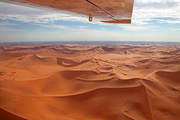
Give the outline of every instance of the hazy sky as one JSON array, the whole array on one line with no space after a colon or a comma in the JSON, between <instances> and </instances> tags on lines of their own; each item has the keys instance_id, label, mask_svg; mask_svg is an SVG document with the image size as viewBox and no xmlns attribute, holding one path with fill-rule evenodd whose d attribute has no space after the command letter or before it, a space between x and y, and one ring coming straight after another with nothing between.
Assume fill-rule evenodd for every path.
<instances>
[{"instance_id":1,"label":"hazy sky","mask_svg":"<svg viewBox=\"0 0 180 120\"><path fill-rule=\"evenodd\" d=\"M98 21L94 21L90 23L87 18L79 17L48 10L27 7L0 2L0 42L39 41L93 41L147 41L180 42L180 0L135 0L134 5L132 20L132 24L128 25L118 24L112 24L102 23Z\"/></svg>"}]
</instances>

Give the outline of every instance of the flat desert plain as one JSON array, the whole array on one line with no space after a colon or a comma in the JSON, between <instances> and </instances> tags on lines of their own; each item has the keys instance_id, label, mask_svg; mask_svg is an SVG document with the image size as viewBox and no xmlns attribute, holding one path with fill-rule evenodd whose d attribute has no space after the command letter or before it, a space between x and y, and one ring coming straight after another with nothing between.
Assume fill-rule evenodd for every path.
<instances>
[{"instance_id":1,"label":"flat desert plain","mask_svg":"<svg viewBox=\"0 0 180 120\"><path fill-rule=\"evenodd\" d=\"M109 45L91 45L71 44L49 45L28 45L18 44L20 45L6 46L0 46L0 120L23 120L27 119L32 120L180 120L180 46L156 45L135 45L131 44Z\"/></svg>"}]
</instances>

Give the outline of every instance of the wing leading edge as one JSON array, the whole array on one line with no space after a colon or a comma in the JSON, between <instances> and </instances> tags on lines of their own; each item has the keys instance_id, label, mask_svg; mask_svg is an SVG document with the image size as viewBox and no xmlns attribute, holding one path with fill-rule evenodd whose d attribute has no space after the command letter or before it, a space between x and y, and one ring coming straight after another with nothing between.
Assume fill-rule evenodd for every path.
<instances>
[{"instance_id":1,"label":"wing leading edge","mask_svg":"<svg viewBox=\"0 0 180 120\"><path fill-rule=\"evenodd\" d=\"M81 16L89 16L90 14L95 18L101 21L101 22L110 23L111 23L130 24L133 10L133 6L134 0L0 0L0 1L4 2L8 2L23 5L32 6L42 8L51 9L65 13L78 15Z\"/></svg>"}]
</instances>

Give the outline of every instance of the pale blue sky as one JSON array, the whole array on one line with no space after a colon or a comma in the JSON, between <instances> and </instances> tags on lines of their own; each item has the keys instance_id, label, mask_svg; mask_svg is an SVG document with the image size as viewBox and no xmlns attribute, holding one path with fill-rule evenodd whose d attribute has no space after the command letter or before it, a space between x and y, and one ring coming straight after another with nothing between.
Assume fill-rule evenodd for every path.
<instances>
[{"instance_id":1,"label":"pale blue sky","mask_svg":"<svg viewBox=\"0 0 180 120\"><path fill-rule=\"evenodd\" d=\"M80 17L47 10L27 7L5 3L0 2L0 42L9 42L32 41L155 41L162 42L160 41L169 42L180 42L180 0L135 0L132 19L132 24L128 25L118 24L112 24L102 23L98 21L89 22L87 18Z\"/></svg>"}]
</instances>

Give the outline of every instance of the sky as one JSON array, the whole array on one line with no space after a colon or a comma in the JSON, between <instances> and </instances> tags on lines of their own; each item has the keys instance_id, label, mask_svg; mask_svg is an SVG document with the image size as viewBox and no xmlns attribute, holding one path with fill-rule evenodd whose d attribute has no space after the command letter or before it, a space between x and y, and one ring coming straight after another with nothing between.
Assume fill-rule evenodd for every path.
<instances>
[{"instance_id":1,"label":"sky","mask_svg":"<svg viewBox=\"0 0 180 120\"><path fill-rule=\"evenodd\" d=\"M146 41L169 42L180 42L180 0L134 0L134 4L132 16L132 24L114 24L102 23L96 20L89 22L87 18L77 16L58 12L54 11L23 6L6 3L0 2L0 42L15 42L38 41Z\"/></svg>"}]
</instances>

